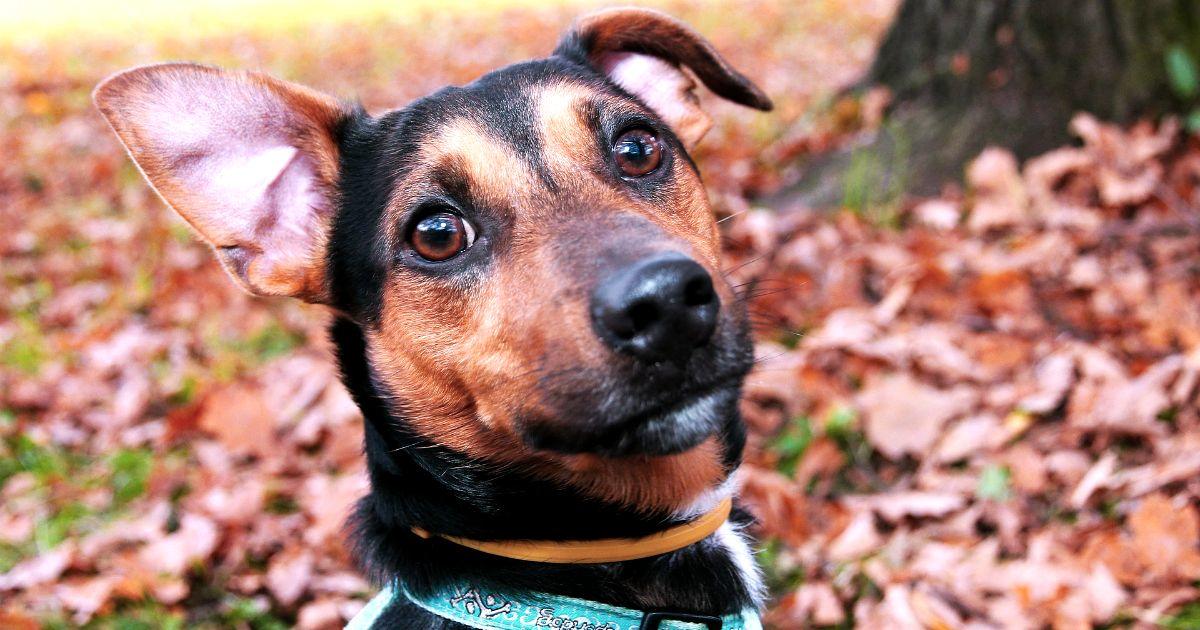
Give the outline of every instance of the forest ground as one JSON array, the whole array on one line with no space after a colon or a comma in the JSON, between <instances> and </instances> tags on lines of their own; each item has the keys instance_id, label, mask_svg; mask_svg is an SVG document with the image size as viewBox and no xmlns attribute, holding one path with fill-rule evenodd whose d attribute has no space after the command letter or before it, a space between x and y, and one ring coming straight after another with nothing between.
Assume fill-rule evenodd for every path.
<instances>
[{"instance_id":1,"label":"forest ground","mask_svg":"<svg viewBox=\"0 0 1200 630\"><path fill-rule=\"evenodd\" d=\"M747 288L760 357L742 408L753 433L740 491L759 518L760 553L773 593L771 627L985 627L1200 626L1200 416L1200 144L1168 119L1120 129L1081 114L1071 126L1078 143L1019 164L1004 150L987 150L934 199L907 199L871 185L880 170L903 177L903 164L854 163L838 208L764 208L753 202L797 177L805 156L861 141L879 127L886 94L838 95L864 72L895 3L813 0L799 3L750 2L727 4L658 3L698 28L777 101L777 111L763 115L705 98L718 123L696 154L725 236L728 275ZM442 11L415 1L377 13L312 17L313 0L282 21L249 19L232 35L228 16L154 28L137 23L39 32L37 14L0 44L0 627L339 627L372 593L353 568L340 528L348 504L363 491L360 420L331 367L320 308L247 297L229 283L210 254L149 190L88 101L91 88L109 72L167 58L260 69L383 109L511 62L544 54L585 3Z\"/></svg>"}]
</instances>

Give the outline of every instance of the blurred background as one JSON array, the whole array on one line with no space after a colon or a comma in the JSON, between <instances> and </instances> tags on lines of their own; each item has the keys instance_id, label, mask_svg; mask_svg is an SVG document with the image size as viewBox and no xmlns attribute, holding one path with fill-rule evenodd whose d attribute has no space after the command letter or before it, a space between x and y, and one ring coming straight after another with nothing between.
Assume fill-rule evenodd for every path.
<instances>
[{"instance_id":1,"label":"blurred background","mask_svg":"<svg viewBox=\"0 0 1200 630\"><path fill-rule=\"evenodd\" d=\"M1200 4L1186 0L1039 2L1015 0L828 0L692 2L648 2L691 23L776 100L776 112L759 114L704 96L717 123L696 154L725 237L726 265L736 282L751 282L759 364L747 383L743 412L753 432L740 492L759 518L760 558L773 593L768 627L991 628L1200 627L1200 141ZM364 491L360 418L332 371L320 308L245 296L227 280L211 255L150 191L89 102L90 89L104 76L131 65L177 59L265 71L361 102L375 113L514 61L546 55L575 16L605 3L587 1L281 0L99 3L82 0L0 1L0 628L340 627L372 595L344 548L341 524L349 504Z\"/></svg>"}]
</instances>

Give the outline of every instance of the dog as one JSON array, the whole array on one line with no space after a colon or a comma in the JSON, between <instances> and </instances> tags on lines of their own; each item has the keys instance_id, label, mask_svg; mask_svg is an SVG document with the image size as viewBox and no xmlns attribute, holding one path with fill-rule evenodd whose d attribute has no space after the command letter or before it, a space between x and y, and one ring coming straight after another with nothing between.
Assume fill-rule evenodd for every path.
<instances>
[{"instance_id":1,"label":"dog","mask_svg":"<svg viewBox=\"0 0 1200 630\"><path fill-rule=\"evenodd\" d=\"M342 379L363 412L370 490L350 519L353 547L364 571L384 589L350 625L381 628L757 628L764 587L742 530L750 516L730 507L732 482L746 438L737 403L753 354L744 305L720 271L719 232L690 152L712 124L696 96L694 77L723 99L767 112L771 100L689 26L655 10L602 10L578 19L549 57L512 65L374 117L358 105L265 75L176 62L116 73L96 87L94 101L154 190L208 242L234 282L255 295L292 297L329 306Z\"/></svg>"}]
</instances>

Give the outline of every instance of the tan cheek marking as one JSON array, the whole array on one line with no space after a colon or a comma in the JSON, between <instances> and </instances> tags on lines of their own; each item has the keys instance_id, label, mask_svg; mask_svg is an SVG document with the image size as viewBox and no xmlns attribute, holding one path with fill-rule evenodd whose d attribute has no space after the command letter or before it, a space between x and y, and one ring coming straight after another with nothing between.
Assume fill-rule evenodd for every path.
<instances>
[{"instance_id":1,"label":"tan cheek marking","mask_svg":"<svg viewBox=\"0 0 1200 630\"><path fill-rule=\"evenodd\" d=\"M473 301L470 322L464 330L462 372L468 381L479 410L480 420L490 428L512 431L512 411L519 404L537 402L537 375L534 369L542 348L536 329L518 321L523 315L519 297L530 285L508 271L516 265L498 263L493 275Z\"/></svg>"}]
</instances>

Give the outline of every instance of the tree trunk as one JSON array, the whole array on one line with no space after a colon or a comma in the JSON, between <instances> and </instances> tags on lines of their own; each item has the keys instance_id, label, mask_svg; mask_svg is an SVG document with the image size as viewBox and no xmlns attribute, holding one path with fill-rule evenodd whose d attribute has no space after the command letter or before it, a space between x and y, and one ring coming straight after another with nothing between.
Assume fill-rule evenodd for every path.
<instances>
[{"instance_id":1,"label":"tree trunk","mask_svg":"<svg viewBox=\"0 0 1200 630\"><path fill-rule=\"evenodd\" d=\"M799 185L785 195L809 205L841 204L858 188L883 188L870 194L876 201L890 193L936 194L943 182L959 179L964 163L989 145L1006 146L1023 159L1068 142L1067 123L1076 111L1089 111L1103 119L1125 122L1137 117L1194 107L1180 102L1170 89L1165 62L1168 49L1178 46L1200 60L1200 2L1188 0L905 0L881 45L865 83L889 87L894 100L882 131L869 144L816 161Z\"/></svg>"}]
</instances>

